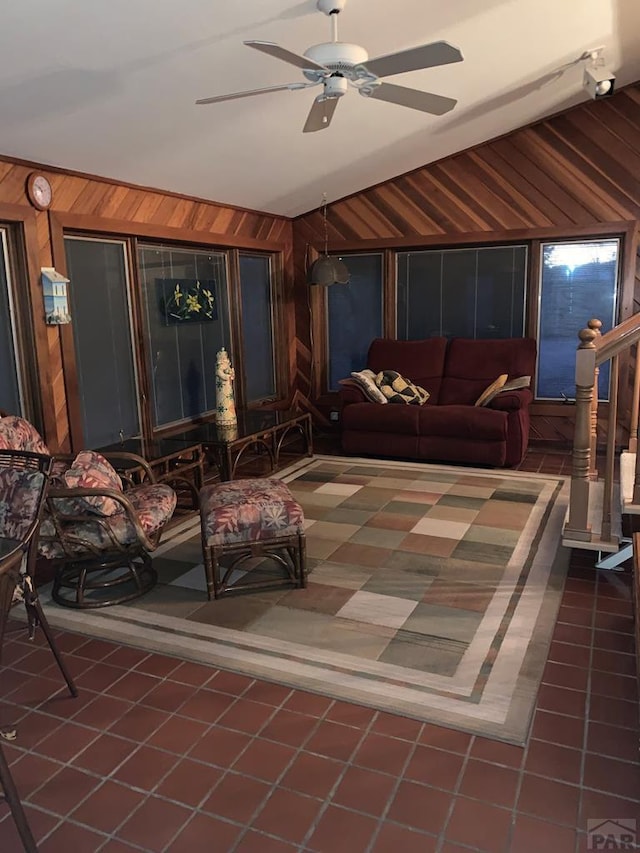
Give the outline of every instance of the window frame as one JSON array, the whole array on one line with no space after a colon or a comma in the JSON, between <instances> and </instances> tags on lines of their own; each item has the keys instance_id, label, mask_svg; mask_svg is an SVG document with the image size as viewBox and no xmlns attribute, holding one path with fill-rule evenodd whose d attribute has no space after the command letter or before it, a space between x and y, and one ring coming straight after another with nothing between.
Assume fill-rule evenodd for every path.
<instances>
[{"instance_id":1,"label":"window frame","mask_svg":"<svg viewBox=\"0 0 640 853\"><path fill-rule=\"evenodd\" d=\"M538 247L538 265L536 303L537 301L535 336L539 358L541 323L541 310L543 290L543 256L545 247L552 245L572 245L603 242L617 242L618 248L616 259L616 279L613 297L613 308L611 314L612 328L620 322L619 315L619 308L621 300L622 267L623 255L623 236L610 235L600 237L540 240ZM568 397L566 401L559 397L546 397L538 394L538 376L536 371L535 382L532 382L532 391L535 401L544 404L566 405L574 403L574 397ZM609 381L608 397L601 402L608 403L610 392L610 383ZM578 333L581 329L576 329L576 350L578 345ZM586 318L585 325L592 318ZM597 317L598 320L610 319Z\"/></svg>"},{"instance_id":2,"label":"window frame","mask_svg":"<svg viewBox=\"0 0 640 853\"><path fill-rule=\"evenodd\" d=\"M23 361L23 355L20 337L20 324L19 309L16 298L16 287L10 248L11 231L10 226L0 222L0 252L4 266L8 313L8 325L12 359L11 367L15 375L18 411L13 414L23 415L25 411L25 389Z\"/></svg>"},{"instance_id":3,"label":"window frame","mask_svg":"<svg viewBox=\"0 0 640 853\"><path fill-rule=\"evenodd\" d=\"M232 250L232 268L236 270L235 277L237 284L237 304L236 308L237 318L235 336L238 351L236 360L243 380L238 387L237 404L244 408L253 409L283 399L283 388L286 387L285 376L285 368L282 350L277 344L278 331L284 329L282 283L282 272L277 253L245 249ZM271 319L271 334L274 393L253 401L247 402L247 385L244 352L244 335L242 293L242 284L239 259L243 256L267 258L269 273L269 304Z\"/></svg>"},{"instance_id":4,"label":"window frame","mask_svg":"<svg viewBox=\"0 0 640 853\"><path fill-rule=\"evenodd\" d=\"M523 300L523 306L521 330L521 337L527 337L527 308L529 300L530 280L529 272L531 247L529 241L519 241L517 242L493 242L485 244L458 246L448 246L444 248L432 247L423 247L419 249L396 251L395 255L396 261L396 307L397 305L397 292L399 276L397 271L400 264L400 255L407 255L431 252L441 254L440 287L442 293L442 268L445 254L456 252L476 252L476 281L474 286L475 300L475 309L474 313L477 318L478 290L477 276L478 272L478 256L480 252L491 250L512 249L525 249L524 261ZM442 326L442 307L443 303L441 294L440 317L440 326ZM408 272L409 258L407 261L407 284L409 279ZM398 324L396 320L396 338L398 335Z\"/></svg>"},{"instance_id":5,"label":"window frame","mask_svg":"<svg viewBox=\"0 0 640 853\"><path fill-rule=\"evenodd\" d=\"M38 249L38 240L35 211L23 206L1 202L0 207L0 223L6 231L7 263L11 282L14 310L14 357L17 363L21 393L22 416L34 424L45 437L55 435L56 419L52 396L52 386L49 375L49 351L46 328L39 318L44 316Z\"/></svg>"},{"instance_id":6,"label":"window frame","mask_svg":"<svg viewBox=\"0 0 640 853\"><path fill-rule=\"evenodd\" d=\"M381 289L380 310L380 323L383 336L385 335L385 330L389 324L389 319L385 308L387 300L385 298L385 261L384 252L352 252L348 255L340 256L346 258L345 263L349 269L348 257L376 256L380 256L380 269L381 273L380 284ZM326 316L326 320L324 338L324 347L327 354L326 367L326 384L328 393L336 393L338 389L331 389L329 386L330 374L330 368L329 353L331 342L329 318L329 298L331 287L348 287L349 285L344 285L336 284L329 286L320 288L323 292Z\"/></svg>"},{"instance_id":7,"label":"window frame","mask_svg":"<svg viewBox=\"0 0 640 853\"><path fill-rule=\"evenodd\" d=\"M134 391L136 399L136 409L138 424L138 437L144 434L144 421L143 402L147 399L142 390L141 367L137 353L138 347L135 342L139 339L138 331L137 314L135 307L134 279L132 277L132 255L131 242L127 239L122 237L91 234L63 233L63 244L68 240L96 242L122 246L125 283L125 294L130 337L132 344L131 356L133 369ZM79 395L75 394L73 404L75 416L72 426L72 439L75 447L80 445L85 446L85 439L79 402ZM73 328L74 319L70 304L71 322L68 326L68 331L71 335L71 342L73 349L74 380L79 390L75 342ZM73 280L68 287L73 288ZM65 269L67 267L65 254Z\"/></svg>"},{"instance_id":8,"label":"window frame","mask_svg":"<svg viewBox=\"0 0 640 853\"><path fill-rule=\"evenodd\" d=\"M129 246L129 273L132 284L131 297L136 336L133 344L134 358L138 372L141 407L141 432L144 439L152 439L176 430L176 424L159 429L153 426L151 414L151 398L146 356L144 349L147 331L145 325L137 257L138 243L157 244L182 249L225 253L227 257L230 321L231 335L234 342L230 355L234 366L241 365L242 355L237 345L239 286L237 271L237 251L267 253L273 257L272 266L278 304L275 314L280 326L274 330L274 339L290 340L295 333L293 316L284 310L285 292L292 286L284 272L284 255L290 249L286 243L231 235L216 235L206 232L178 229L146 223L105 219L91 215L49 211L53 261L57 270L66 275L66 264L64 252L64 236L75 236L126 240ZM82 424L79 412L74 411L74 401L77 397L77 380L72 329L68 325L59 327L64 366L65 390L69 416L72 450L77 451L83 447ZM284 402L289 396L289 385L293 380L288 371L289 355L278 345L277 396L276 403ZM242 381L236 384L236 402L240 407L243 403Z\"/></svg>"},{"instance_id":9,"label":"window frame","mask_svg":"<svg viewBox=\"0 0 640 853\"><path fill-rule=\"evenodd\" d=\"M211 247L186 246L182 244L170 243L166 241L150 241L139 239L135 241L136 261L136 288L141 320L141 333L138 345L144 360L144 367L148 380L149 394L145 403L150 420L152 435L161 435L186 426L192 422L192 418L186 417L159 425L154 424L154 397L152 373L153 359L151 349L151 338L145 297L140 268L140 251L146 249L173 252L191 252L201 254L214 254L220 256L220 261L225 270L226 297L228 308L227 322L229 339L228 348L233 365L235 363L233 356L236 340L232 320L230 273L230 260L227 252L222 249ZM198 415L197 420L207 420L215 415L215 399L212 407ZM211 369L215 370L214 364Z\"/></svg>"},{"instance_id":10,"label":"window frame","mask_svg":"<svg viewBox=\"0 0 640 853\"><path fill-rule=\"evenodd\" d=\"M396 338L397 256L399 252L455 248L524 244L528 246L528 267L526 279L524 337L531 337L538 341L538 297L540 285L540 247L543 242L589 242L601 239L619 239L620 245L616 324L633 315L636 254L639 243L635 221L617 221L570 227L545 227L499 232L398 238L332 241L331 253L348 259L348 254L363 254L383 251L385 256L383 287L385 310L384 337ZM313 293L309 299L309 308L311 315L311 347L313 355L311 386L314 399L337 399L337 393L328 390L328 354L324 345L326 334L326 304L320 293ZM533 398L531 413L545 417L566 416L569 403ZM631 403L631 392L623 378L630 369L629 354L620 358L620 372L621 378L619 400L620 412ZM314 244L308 258L310 264L319 250ZM608 403L604 402L600 406L603 417L607 417ZM537 377L532 377L532 388L535 389ZM311 288L307 290L320 291L321 287ZM576 328L576 350L579 341Z\"/></svg>"}]
</instances>

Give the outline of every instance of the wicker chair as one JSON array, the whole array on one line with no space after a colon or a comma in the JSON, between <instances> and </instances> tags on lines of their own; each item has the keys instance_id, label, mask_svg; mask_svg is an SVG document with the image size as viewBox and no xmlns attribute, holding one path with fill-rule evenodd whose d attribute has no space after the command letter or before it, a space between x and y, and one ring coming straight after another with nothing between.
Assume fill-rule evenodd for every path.
<instances>
[{"instance_id":1,"label":"wicker chair","mask_svg":"<svg viewBox=\"0 0 640 853\"><path fill-rule=\"evenodd\" d=\"M169 485L156 483L151 468L143 458L129 453L98 454L93 451L82 451L77 456L59 455L54 459L51 485L46 500L46 506L38 540L38 554L54 563L55 569L52 597L59 605L76 608L96 608L125 602L144 594L155 585L156 576L151 557L176 506L176 494ZM32 425L17 416L0 418L0 446L17 446L22 449L47 447ZM119 476L117 466L134 464L143 472L141 482L133 485L125 475Z\"/></svg>"},{"instance_id":2,"label":"wicker chair","mask_svg":"<svg viewBox=\"0 0 640 853\"><path fill-rule=\"evenodd\" d=\"M51 467L51 458L47 455L3 449L0 453L0 655L2 648L8 615L12 606L24 602L26 607L31 639L37 625L41 627L72 695L77 696L77 690L60 654L40 604L33 579L36 550L35 545ZM0 733L0 783L14 819L25 851L31 853L37 849L2 747L2 740L13 740L16 732L11 729L2 729Z\"/></svg>"}]
</instances>

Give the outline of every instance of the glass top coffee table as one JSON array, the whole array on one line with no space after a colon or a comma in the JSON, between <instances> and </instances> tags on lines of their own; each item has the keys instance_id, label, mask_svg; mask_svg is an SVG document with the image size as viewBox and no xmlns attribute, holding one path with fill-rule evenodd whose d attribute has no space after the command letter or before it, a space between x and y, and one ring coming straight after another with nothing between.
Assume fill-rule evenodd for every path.
<instances>
[{"instance_id":1,"label":"glass top coffee table","mask_svg":"<svg viewBox=\"0 0 640 853\"><path fill-rule=\"evenodd\" d=\"M210 461L217 466L221 480L233 480L245 451L250 449L259 456L263 456L270 473L280 467L285 451L285 440L291 438L292 433L301 436L303 448L296 456L313 456L312 422L310 414L283 410L251 410L238 413L236 425L230 427L218 425L214 422L201 424L184 432L164 437L163 442L189 443L200 443Z\"/></svg>"},{"instance_id":2,"label":"glass top coffee table","mask_svg":"<svg viewBox=\"0 0 640 853\"><path fill-rule=\"evenodd\" d=\"M190 435L190 440L181 442L179 446L175 441L168 441L164 438L145 440L138 438L127 439L122 442L101 448L102 452L133 454L140 456L147 461L152 470L157 482L164 482L177 487L183 486L190 492L194 508L198 507L198 493L204 483L204 454L202 446L194 436ZM121 459L117 463L118 472L132 484L136 484L144 473L135 460Z\"/></svg>"}]
</instances>

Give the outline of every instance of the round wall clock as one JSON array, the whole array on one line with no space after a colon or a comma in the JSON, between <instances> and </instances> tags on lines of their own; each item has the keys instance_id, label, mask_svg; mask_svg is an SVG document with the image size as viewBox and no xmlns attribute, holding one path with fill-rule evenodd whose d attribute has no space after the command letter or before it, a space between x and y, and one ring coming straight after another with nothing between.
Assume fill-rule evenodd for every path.
<instances>
[{"instance_id":1,"label":"round wall clock","mask_svg":"<svg viewBox=\"0 0 640 853\"><path fill-rule=\"evenodd\" d=\"M27 181L26 189L29 200L32 205L39 210L44 210L48 209L52 202L53 197L51 184L45 176L37 172L33 172L28 176Z\"/></svg>"}]
</instances>

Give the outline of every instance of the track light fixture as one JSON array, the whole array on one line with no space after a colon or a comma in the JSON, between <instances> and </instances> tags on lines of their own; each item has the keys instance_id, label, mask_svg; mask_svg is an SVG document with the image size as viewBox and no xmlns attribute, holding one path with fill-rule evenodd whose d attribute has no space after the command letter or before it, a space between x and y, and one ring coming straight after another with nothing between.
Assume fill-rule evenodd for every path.
<instances>
[{"instance_id":1,"label":"track light fixture","mask_svg":"<svg viewBox=\"0 0 640 853\"><path fill-rule=\"evenodd\" d=\"M598 48L587 52L582 56L589 63L584 72L583 85L586 90L592 99L596 100L610 97L614 94L615 84L615 75L606 67L603 55L603 48Z\"/></svg>"}]
</instances>

